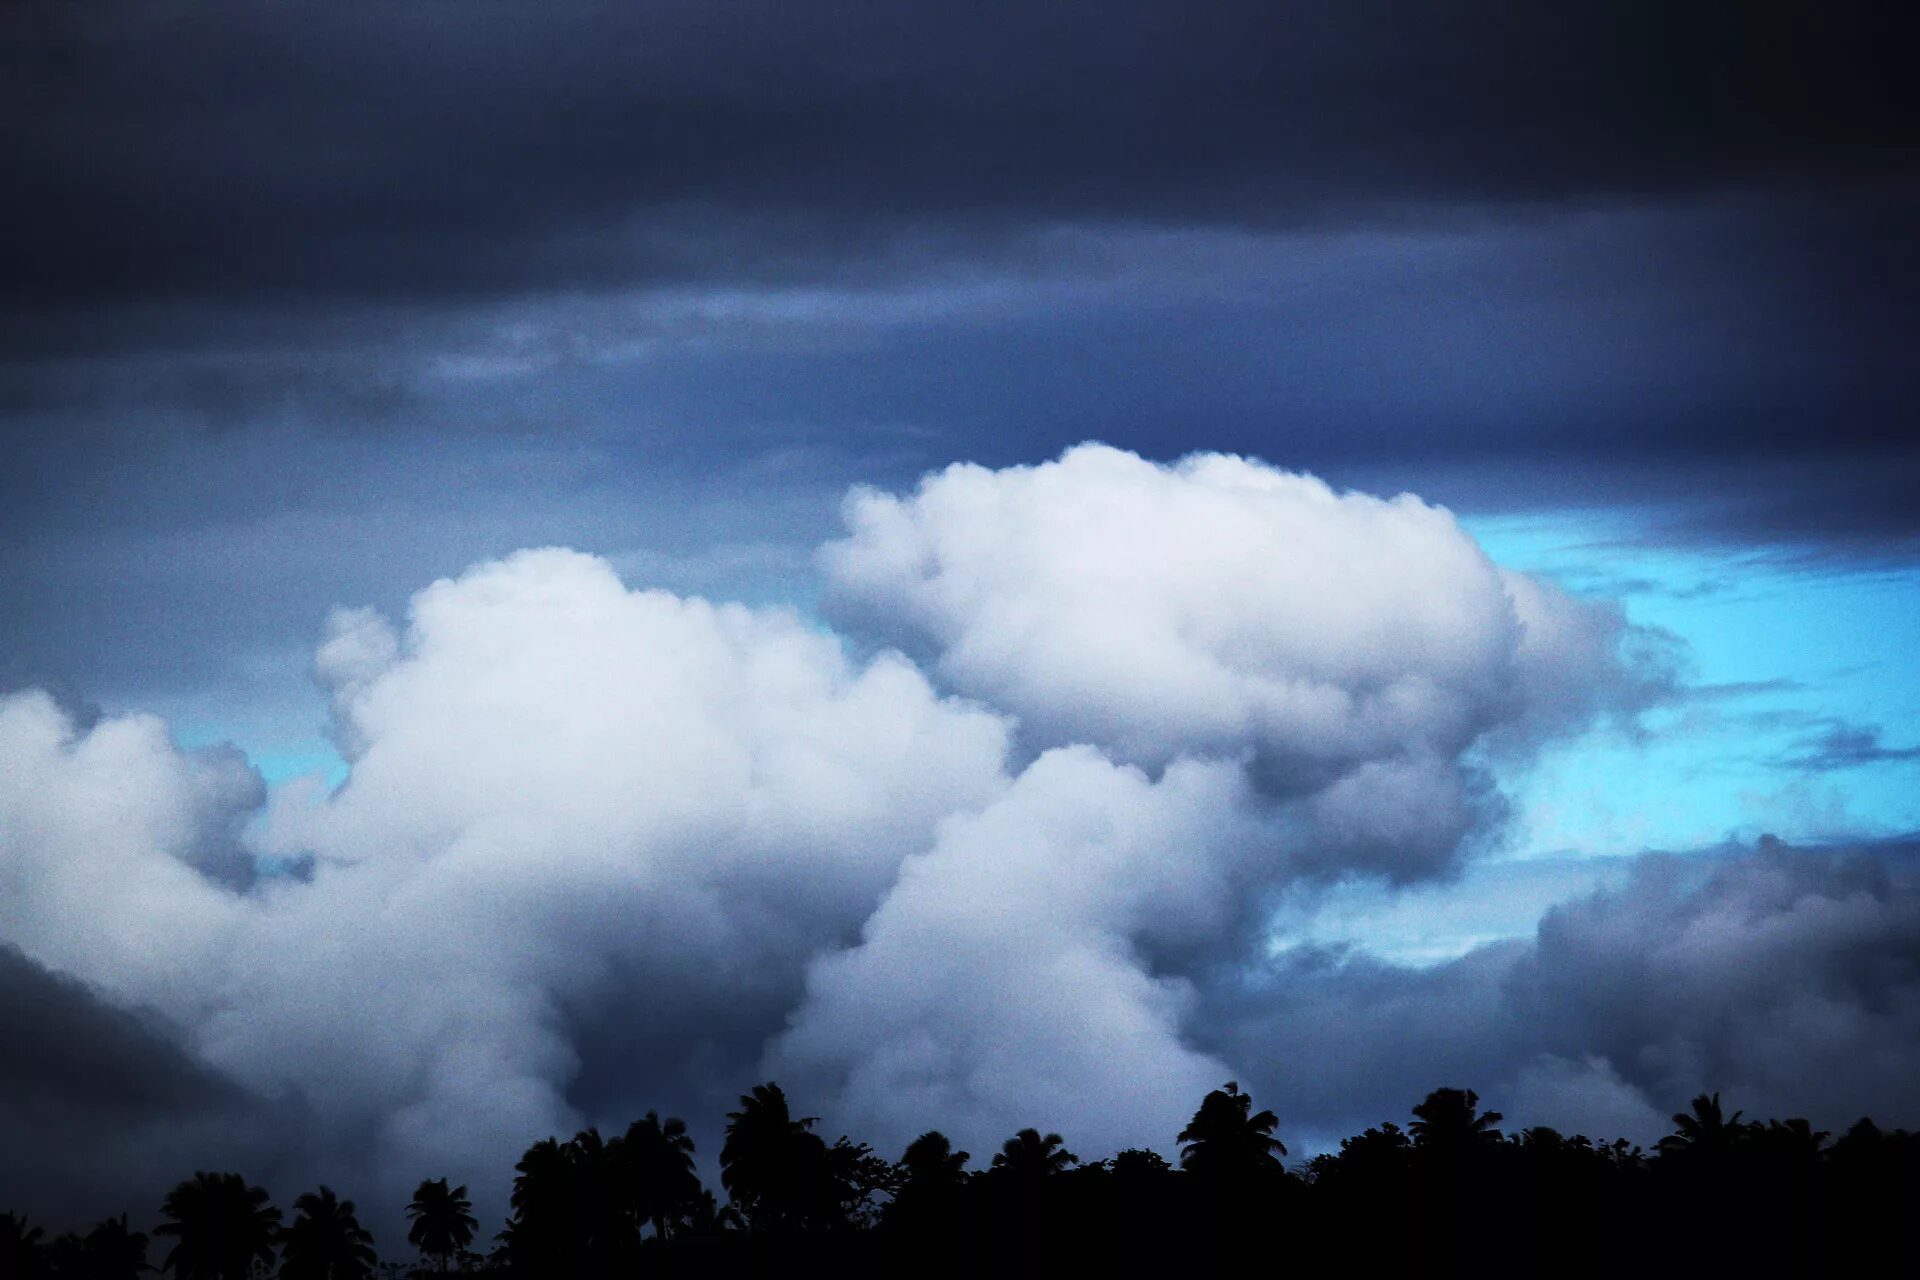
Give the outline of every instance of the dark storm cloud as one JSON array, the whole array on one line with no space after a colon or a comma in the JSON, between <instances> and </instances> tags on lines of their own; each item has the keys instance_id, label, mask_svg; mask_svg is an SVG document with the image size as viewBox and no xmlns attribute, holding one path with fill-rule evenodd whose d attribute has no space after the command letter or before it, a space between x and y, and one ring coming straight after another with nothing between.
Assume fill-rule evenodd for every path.
<instances>
[{"instance_id":1,"label":"dark storm cloud","mask_svg":"<svg viewBox=\"0 0 1920 1280\"><path fill-rule=\"evenodd\" d=\"M1631 199L1732 185L1869 182L1897 167L1914 91L1896 71L1900 15L1889 6L1450 5L1171 4L1157 1L1073 6L682 4L632 6L28 5L12 9L3 73L11 169L29 199L13 207L3 277L11 297L30 303L292 292L352 296L587 287L688 276L785 276L825 259L1058 222L1226 223L1259 227L1340 224L1410 206Z\"/></svg>"},{"instance_id":2,"label":"dark storm cloud","mask_svg":"<svg viewBox=\"0 0 1920 1280\"><path fill-rule=\"evenodd\" d=\"M261 1109L244 1091L192 1057L172 1029L158 1019L115 1008L74 979L53 974L7 945L0 943L0 1026L6 1029L6 1049L0 1056L0 1186L0 1202L61 1227L127 1209L144 1218L165 1186L195 1166L268 1150Z\"/></svg>"},{"instance_id":3,"label":"dark storm cloud","mask_svg":"<svg viewBox=\"0 0 1920 1280\"><path fill-rule=\"evenodd\" d=\"M1920 463L1910 442L1920 304L1912 258L1914 89L1893 71L1905 15L1893 6L1652 5L844 4L522 5L482 0L462 5L14 4L0 18L0 161L11 179L0 252L0 687L54 683L123 705L164 687L232 716L290 671L331 604L397 602L412 585L519 546L562 543L618 553L699 554L712 544L807 546L830 531L832 499L854 479L894 486L955 459L1027 463L1089 438L1169 459L1200 447L1245 452L1380 492L1408 489L1466 511L1612 506L1652 511L1661 537L1739 543L1785 541L1849 560L1912 554Z\"/></svg>"},{"instance_id":4,"label":"dark storm cloud","mask_svg":"<svg viewBox=\"0 0 1920 1280\"><path fill-rule=\"evenodd\" d=\"M178 1045L148 1022L107 1005L77 981L53 975L12 948L0 944L0 1017L11 1033L9 1052L0 1056L0 1097L19 1110L98 1111L115 1118L211 1106L227 1099L231 1089L191 1060Z\"/></svg>"},{"instance_id":5,"label":"dark storm cloud","mask_svg":"<svg viewBox=\"0 0 1920 1280\"><path fill-rule=\"evenodd\" d=\"M1403 969L1366 956L1321 949L1288 954L1263 975L1224 982L1213 994L1224 1052L1243 1054L1260 1099L1314 1132L1332 1134L1393 1117L1441 1081L1471 1084L1516 1122L1578 1127L1609 1119L1658 1126L1696 1092L1719 1090L1752 1115L1806 1114L1822 1128L1841 1129L1862 1114L1909 1127L1920 1117L1915 1055L1920 1031L1920 847L1909 841L1844 848L1793 850L1765 837L1756 845L1688 857L1642 856L1625 885L1566 902L1547 912L1533 938L1490 945L1432 970ZM1628 1133L1644 1143L1665 1129Z\"/></svg>"}]
</instances>

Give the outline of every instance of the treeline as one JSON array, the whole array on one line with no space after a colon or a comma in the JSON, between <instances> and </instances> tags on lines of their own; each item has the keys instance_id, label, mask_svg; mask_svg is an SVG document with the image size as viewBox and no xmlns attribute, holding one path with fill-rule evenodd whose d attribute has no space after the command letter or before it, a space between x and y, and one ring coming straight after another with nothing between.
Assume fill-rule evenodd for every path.
<instances>
[{"instance_id":1,"label":"treeline","mask_svg":"<svg viewBox=\"0 0 1920 1280\"><path fill-rule=\"evenodd\" d=\"M809 1270L833 1274L1134 1273L1200 1266L1326 1267L1405 1274L1814 1274L1912 1270L1911 1219L1920 1189L1920 1137L1861 1120L1836 1140L1801 1120L1746 1121L1703 1094L1653 1151L1534 1127L1508 1134L1471 1090L1439 1088L1414 1107L1407 1127L1385 1122L1289 1169L1274 1117L1232 1083L1207 1095L1177 1140L1177 1164L1145 1148L1083 1163L1057 1134L1021 1129L979 1170L937 1130L921 1135L893 1161L846 1137L828 1144L773 1083L756 1086L729 1115L719 1162L724 1202L699 1181L685 1123L651 1113L612 1137L593 1130L534 1143L515 1167L509 1220L490 1243L483 1240L465 1187L423 1180L408 1206L410 1259L381 1266L354 1204L324 1187L297 1197L286 1219L264 1190L231 1173L198 1173L169 1192L152 1242L122 1217L50 1240L15 1214L0 1215L0 1280L128 1280L158 1268L182 1280L372 1280L372 1276L471 1275L607 1280L619 1277L757 1275Z\"/></svg>"}]
</instances>

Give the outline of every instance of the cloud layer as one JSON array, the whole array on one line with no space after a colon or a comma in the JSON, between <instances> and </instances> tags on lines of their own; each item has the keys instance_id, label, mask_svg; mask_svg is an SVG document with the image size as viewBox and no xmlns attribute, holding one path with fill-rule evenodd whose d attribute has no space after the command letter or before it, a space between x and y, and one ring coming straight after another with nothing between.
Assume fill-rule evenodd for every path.
<instances>
[{"instance_id":1,"label":"cloud layer","mask_svg":"<svg viewBox=\"0 0 1920 1280\"><path fill-rule=\"evenodd\" d=\"M603 560L560 549L522 552L425 588L400 626L366 609L336 614L314 660L351 773L343 785L264 788L235 752L184 753L150 717L79 723L41 693L0 700L0 938L23 954L9 983L85 982L108 1030L74 1032L116 1059L143 1053L274 1123L284 1142L231 1148L292 1181L326 1178L377 1204L398 1205L416 1178L451 1173L498 1214L511 1160L533 1138L658 1107L711 1127L737 1089L771 1070L832 1123L893 1147L935 1122L978 1151L1026 1123L1066 1131L1085 1154L1168 1140L1202 1091L1236 1075L1305 1127L1402 1104L1456 1069L1513 1089L1543 1111L1631 1117L1723 1076L1781 1107L1870 1106L1899 1121L1914 1048L1914 888L1905 873L1763 852L1700 886L1661 872L1550 914L1538 934L1426 972L1312 952L1269 957L1268 909L1286 885L1359 874L1401 882L1444 875L1500 836L1499 774L1546 739L1635 711L1668 676L1617 611L1499 568L1437 506L1350 494L1237 457L1200 456L1167 467L1092 445L1037 468L949 468L908 494L851 496L847 537L821 552L840 635L796 614L630 589ZM142 1009L170 1050L129 1045L112 1010Z\"/></svg>"},{"instance_id":2,"label":"cloud layer","mask_svg":"<svg viewBox=\"0 0 1920 1280\"><path fill-rule=\"evenodd\" d=\"M1089 220L1285 225L1352 219L1354 211L1646 196L1902 172L1900 124L1913 101L1893 58L1902 25L1881 7L1841 4L1819 14L1579 2L1538 21L1495 2L1432 14L1379 3L1289 11L1138 0L1038 14L1019 4L926 4L911 16L864 0L803 18L773 3L524 6L479 0L456 30L433 14L330 6L34 7L9 15L0 86L40 127L7 142L36 199L0 264L9 295L30 302L183 294L471 294L516 287L604 287L609 280L783 274L905 242L989 238L1009 227ZM195 88L211 82L224 90L217 112Z\"/></svg>"},{"instance_id":3,"label":"cloud layer","mask_svg":"<svg viewBox=\"0 0 1920 1280\"><path fill-rule=\"evenodd\" d=\"M1424 970L1395 967L1358 955L1312 950L1283 958L1246 989L1223 988L1204 1016L1218 1053L1239 1062L1284 1114L1317 1117L1321 1140L1403 1111L1377 1112L1383 1101L1416 1098L1440 1079L1473 1084L1518 1125L1541 1123L1651 1142L1693 1094L1718 1090L1754 1116L1801 1114L1836 1132L1862 1115L1910 1126L1920 1115L1914 1068L1920 1057L1920 862L1912 845L1799 852L1766 840L1689 859L1647 854L1625 884L1568 901L1546 912L1533 938L1486 946L1454 962Z\"/></svg>"}]
</instances>

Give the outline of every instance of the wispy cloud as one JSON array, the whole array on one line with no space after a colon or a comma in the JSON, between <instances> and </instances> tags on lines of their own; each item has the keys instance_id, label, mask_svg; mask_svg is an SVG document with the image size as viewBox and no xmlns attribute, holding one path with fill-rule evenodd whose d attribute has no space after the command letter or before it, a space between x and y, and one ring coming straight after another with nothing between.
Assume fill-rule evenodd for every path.
<instances>
[{"instance_id":1,"label":"wispy cloud","mask_svg":"<svg viewBox=\"0 0 1920 1280\"><path fill-rule=\"evenodd\" d=\"M1816 773L1856 768L1860 766L1920 759L1920 745L1897 747L1884 744L1879 726L1850 723L1828 718L1817 733L1797 738L1787 753L1777 760L1778 767Z\"/></svg>"}]
</instances>

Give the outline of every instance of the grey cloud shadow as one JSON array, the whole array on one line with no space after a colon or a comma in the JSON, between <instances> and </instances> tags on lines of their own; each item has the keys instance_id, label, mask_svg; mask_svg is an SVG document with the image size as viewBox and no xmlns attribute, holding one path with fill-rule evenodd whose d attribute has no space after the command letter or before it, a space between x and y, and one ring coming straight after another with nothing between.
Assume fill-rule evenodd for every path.
<instances>
[{"instance_id":1,"label":"grey cloud shadow","mask_svg":"<svg viewBox=\"0 0 1920 1280\"><path fill-rule=\"evenodd\" d=\"M137 1223L155 1211L162 1190L195 1169L244 1162L257 1169L277 1162L284 1153L283 1113L195 1058L178 1032L156 1016L118 1008L78 981L51 972L7 945L0 944L0 1024L7 1028L8 1046L0 1064L0 1201L60 1228L131 1210Z\"/></svg>"}]
</instances>

